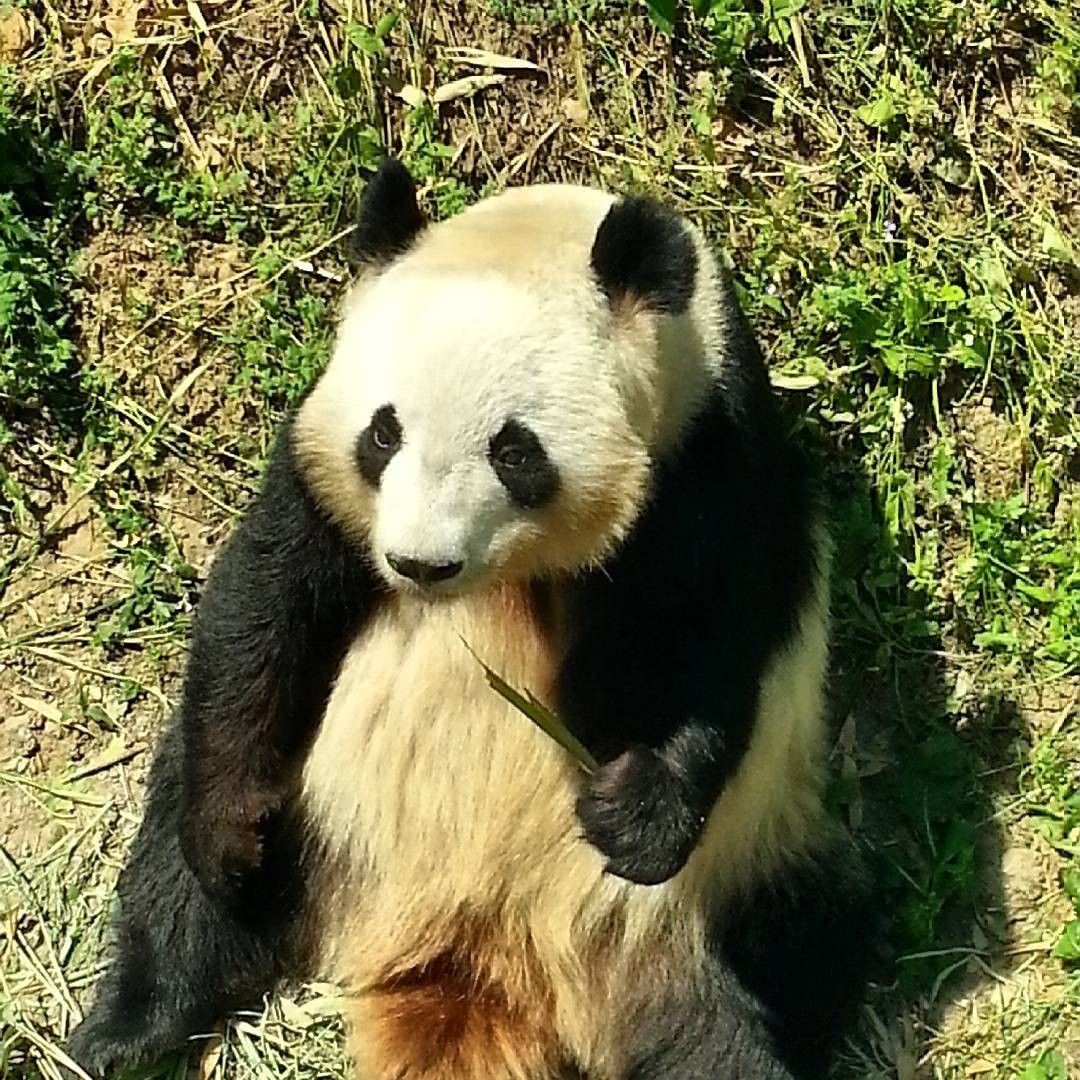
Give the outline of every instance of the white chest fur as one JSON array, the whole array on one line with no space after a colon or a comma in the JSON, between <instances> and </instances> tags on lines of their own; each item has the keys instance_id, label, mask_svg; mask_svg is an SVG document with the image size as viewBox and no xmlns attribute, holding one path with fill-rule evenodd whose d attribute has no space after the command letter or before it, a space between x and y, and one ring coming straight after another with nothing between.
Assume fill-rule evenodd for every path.
<instances>
[{"instance_id":1,"label":"white chest fur","mask_svg":"<svg viewBox=\"0 0 1080 1080\"><path fill-rule=\"evenodd\" d=\"M821 684L826 652L824 588L806 606L794 642L774 659L763 680L757 724L745 760L716 805L703 841L686 869L668 887L639 891L604 874L600 855L581 838L573 807L581 776L572 758L490 688L474 653L513 685L551 702L555 656L522 592L508 588L432 604L405 598L390 600L348 651L303 774L303 801L337 867L351 867L347 907L363 913L368 924L382 907L396 924L439 921L461 910L520 904L530 922L541 904L567 905L563 913L571 922L590 906L601 920L630 895L646 907L675 900L677 894L715 895L766 869L773 859L810 841L817 824L821 743Z\"/></svg>"},{"instance_id":2,"label":"white chest fur","mask_svg":"<svg viewBox=\"0 0 1080 1080\"><path fill-rule=\"evenodd\" d=\"M544 833L549 840L568 832L575 763L487 685L482 668L469 649L513 684L543 696L550 690L551 659L528 606L515 593L499 592L464 601L419 602L401 598L388 604L351 648L341 668L323 723L305 770L304 786L331 845L379 873L402 872L402 863L416 862L415 870L443 876L454 873L454 865L475 860L489 864L517 848L530 848ZM469 868L467 879L475 880L476 866Z\"/></svg>"},{"instance_id":3,"label":"white chest fur","mask_svg":"<svg viewBox=\"0 0 1080 1080\"><path fill-rule=\"evenodd\" d=\"M550 701L553 658L528 604L518 592L502 590L467 599L427 603L394 599L380 612L347 654L303 776L304 801L336 863L356 869L347 887L353 895L341 898L364 938L411 951L400 931L450 922L461 912L520 908L530 922L539 903L567 903L567 922L590 887L616 893L619 887L604 880L600 856L580 838L573 808L580 772L571 758L488 686L482 668L469 649L512 684Z\"/></svg>"},{"instance_id":4,"label":"white chest fur","mask_svg":"<svg viewBox=\"0 0 1080 1080\"><path fill-rule=\"evenodd\" d=\"M612 989L635 983L644 994L660 979L696 970L710 910L728 894L809 843L817 830L825 624L823 590L806 606L796 638L772 663L763 681L758 719L746 758L715 807L702 841L684 871L660 887L638 887L604 873L601 855L582 839L573 806L582 774L569 756L494 692L468 647L512 684L551 702L555 657L522 594L508 589L429 605L403 598L389 601L353 645L342 666L303 774L302 801L328 852L327 872L320 888L322 966L325 974L361 990L356 1023L365 1031L380 1029L377 1015L399 1015L401 995L465 969L472 985L498 985L503 998L535 1012L543 1001L547 1026L584 1061L600 1062L617 1050L593 1042L610 1025L594 1014L619 998Z\"/></svg>"}]
</instances>

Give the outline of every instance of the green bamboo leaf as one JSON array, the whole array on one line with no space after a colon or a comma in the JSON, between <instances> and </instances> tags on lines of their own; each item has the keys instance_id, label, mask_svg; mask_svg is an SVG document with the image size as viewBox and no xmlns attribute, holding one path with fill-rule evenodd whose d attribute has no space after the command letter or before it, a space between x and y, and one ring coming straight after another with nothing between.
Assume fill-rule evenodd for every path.
<instances>
[{"instance_id":1,"label":"green bamboo leaf","mask_svg":"<svg viewBox=\"0 0 1080 1080\"><path fill-rule=\"evenodd\" d=\"M513 688L485 663L463 639L463 644L484 670L489 686L532 721L538 727L571 755L585 772L592 774L600 766L589 752L554 713L539 701L530 691L526 690L524 695Z\"/></svg>"},{"instance_id":2,"label":"green bamboo leaf","mask_svg":"<svg viewBox=\"0 0 1080 1080\"><path fill-rule=\"evenodd\" d=\"M1052 952L1053 956L1067 962L1075 962L1080 960L1080 919L1076 919L1067 924L1060 938Z\"/></svg>"},{"instance_id":3,"label":"green bamboo leaf","mask_svg":"<svg viewBox=\"0 0 1080 1080\"><path fill-rule=\"evenodd\" d=\"M673 33L677 14L677 0L645 0L646 6L653 21L663 32L669 35Z\"/></svg>"},{"instance_id":4,"label":"green bamboo leaf","mask_svg":"<svg viewBox=\"0 0 1080 1080\"><path fill-rule=\"evenodd\" d=\"M396 26L400 18L400 12L395 10L391 10L381 17L376 24L374 32L376 37L380 39L386 38Z\"/></svg>"}]
</instances>

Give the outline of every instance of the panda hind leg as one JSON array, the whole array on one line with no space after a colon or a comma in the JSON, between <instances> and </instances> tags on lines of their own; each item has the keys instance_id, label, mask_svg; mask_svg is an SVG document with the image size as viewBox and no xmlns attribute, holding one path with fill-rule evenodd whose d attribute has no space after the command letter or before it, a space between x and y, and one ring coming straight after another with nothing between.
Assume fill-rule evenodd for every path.
<instances>
[{"instance_id":1,"label":"panda hind leg","mask_svg":"<svg viewBox=\"0 0 1080 1080\"><path fill-rule=\"evenodd\" d=\"M281 933L271 924L240 918L215 904L204 892L181 853L177 829L181 787L179 733L174 729L165 735L151 772L145 816L118 885L121 909L112 950L112 962L101 981L87 1016L68 1038L67 1054L93 1077L108 1077L118 1070L149 1064L180 1048L191 1035L210 1031L231 1009L257 1004L276 980Z\"/></svg>"},{"instance_id":2,"label":"panda hind leg","mask_svg":"<svg viewBox=\"0 0 1080 1080\"><path fill-rule=\"evenodd\" d=\"M629 1029L624 1033L629 1051L627 1067L622 1074L629 1080L701 1080L707 1076L730 1080L795 1080L795 1076L783 1063L775 1048L762 1005L743 988L735 974L718 956L710 956L696 979L650 999L645 1009L628 1011Z\"/></svg>"},{"instance_id":3,"label":"panda hind leg","mask_svg":"<svg viewBox=\"0 0 1080 1080\"><path fill-rule=\"evenodd\" d=\"M729 912L717 948L742 983L768 1010L770 1027L782 1056L802 1075L823 1075L843 1034L853 1025L871 972L877 917L872 884L854 846L843 836L812 855L788 866L771 882L752 890L738 910Z\"/></svg>"}]
</instances>

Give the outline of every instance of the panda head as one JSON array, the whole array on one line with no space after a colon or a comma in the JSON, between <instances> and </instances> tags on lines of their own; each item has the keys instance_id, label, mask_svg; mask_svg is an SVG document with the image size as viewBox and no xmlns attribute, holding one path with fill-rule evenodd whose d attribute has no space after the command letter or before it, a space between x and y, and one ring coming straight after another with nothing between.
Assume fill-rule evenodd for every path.
<instances>
[{"instance_id":1,"label":"panda head","mask_svg":"<svg viewBox=\"0 0 1080 1080\"><path fill-rule=\"evenodd\" d=\"M345 304L332 361L299 410L293 440L305 476L323 508L365 547L392 589L434 595L459 592L498 581L567 572L598 565L626 535L648 497L651 471L708 390L711 329L694 313L704 277L713 278L700 242L683 219L645 199L618 200L594 190L563 185L528 186L487 199L451 220L428 226L417 205L412 179L400 164L390 161L370 181L361 204L355 246L362 271Z\"/></svg>"}]
</instances>

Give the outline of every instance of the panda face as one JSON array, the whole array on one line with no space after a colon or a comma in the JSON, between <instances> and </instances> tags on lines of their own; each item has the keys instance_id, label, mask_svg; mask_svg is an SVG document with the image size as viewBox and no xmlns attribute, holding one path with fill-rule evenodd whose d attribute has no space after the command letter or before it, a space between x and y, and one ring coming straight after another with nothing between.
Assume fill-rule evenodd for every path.
<instances>
[{"instance_id":1,"label":"panda face","mask_svg":"<svg viewBox=\"0 0 1080 1080\"><path fill-rule=\"evenodd\" d=\"M491 583L568 571L600 563L629 528L645 498L650 459L645 440L633 424L616 341L606 332L604 299L593 287L554 293L492 275L451 274L403 262L357 293L346 311L331 364L301 410L297 428L302 459L317 497L347 530L362 537L377 568L392 589L434 596L460 592Z\"/></svg>"},{"instance_id":2,"label":"panda face","mask_svg":"<svg viewBox=\"0 0 1080 1080\"><path fill-rule=\"evenodd\" d=\"M402 463L387 477L387 486L396 485L393 495L377 500L382 510L375 535L382 540L379 553L392 574L391 583L433 591L454 591L463 582L480 577L490 566L490 556L497 536L512 533L515 519L526 511L541 511L558 496L559 473L535 432L517 418L508 418L488 441L484 455L473 445L441 469L424 468L424 454L412 452L394 406L388 403L375 410L370 422L357 438L356 463L365 482L381 490L385 473L399 455ZM417 511L431 515L428 521L416 517ZM503 490L495 490L492 475Z\"/></svg>"}]
</instances>

